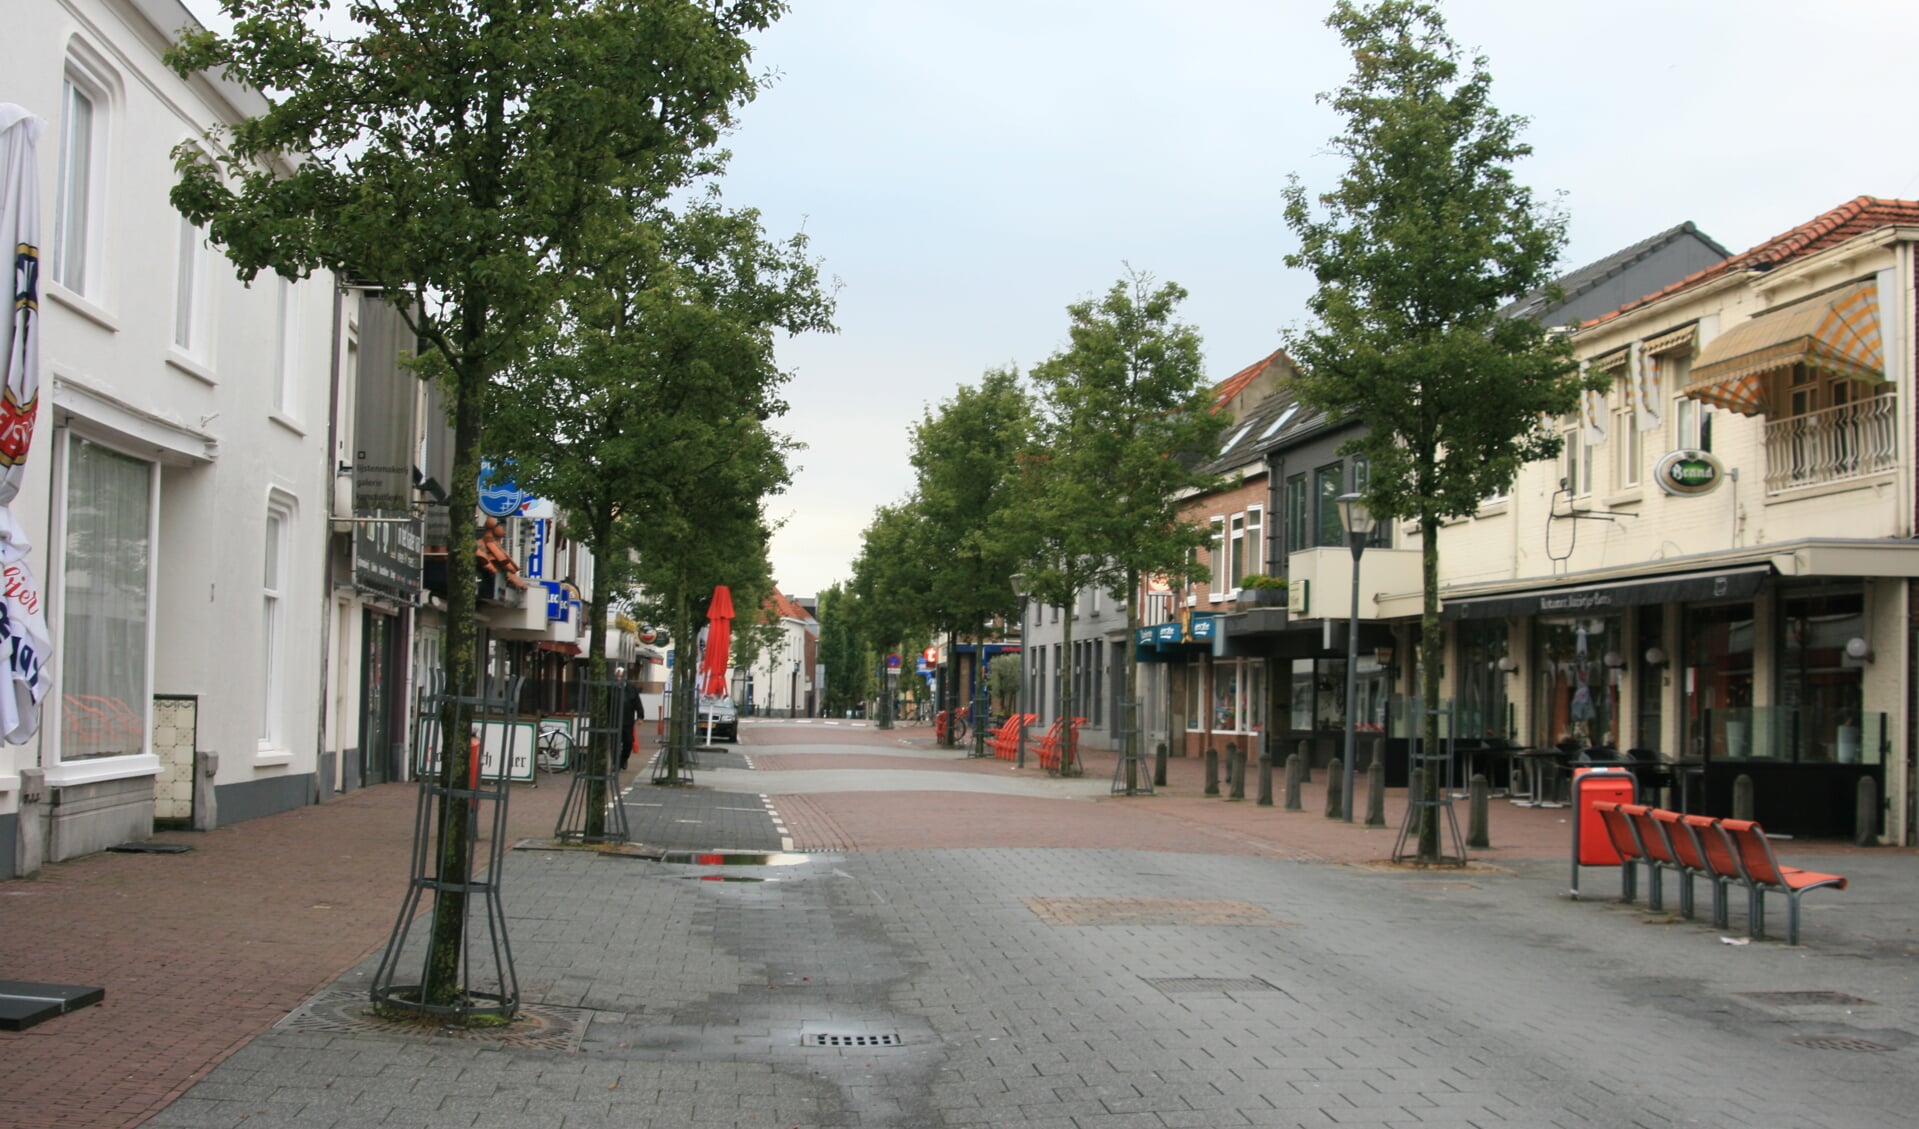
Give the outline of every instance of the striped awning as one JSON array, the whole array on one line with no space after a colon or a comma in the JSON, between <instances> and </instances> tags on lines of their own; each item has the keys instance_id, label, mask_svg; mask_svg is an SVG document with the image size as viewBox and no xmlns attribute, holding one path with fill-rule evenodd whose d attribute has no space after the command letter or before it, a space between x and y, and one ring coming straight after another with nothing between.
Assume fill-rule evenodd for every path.
<instances>
[{"instance_id":1,"label":"striped awning","mask_svg":"<svg viewBox=\"0 0 1919 1129\"><path fill-rule=\"evenodd\" d=\"M1744 322L1707 344L1696 359L1683 395L1746 415L1766 412L1766 377L1797 364L1872 384L1885 380L1876 283L1865 282Z\"/></svg>"},{"instance_id":2,"label":"striped awning","mask_svg":"<svg viewBox=\"0 0 1919 1129\"><path fill-rule=\"evenodd\" d=\"M1651 356L1680 352L1689 353L1693 351L1697 328L1696 322L1647 340L1643 347L1644 355Z\"/></svg>"}]
</instances>

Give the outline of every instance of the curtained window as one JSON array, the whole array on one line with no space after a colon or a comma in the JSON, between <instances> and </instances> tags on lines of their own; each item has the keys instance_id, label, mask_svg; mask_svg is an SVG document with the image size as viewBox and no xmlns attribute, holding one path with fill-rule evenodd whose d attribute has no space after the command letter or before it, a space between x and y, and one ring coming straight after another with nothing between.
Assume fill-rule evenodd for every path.
<instances>
[{"instance_id":1,"label":"curtained window","mask_svg":"<svg viewBox=\"0 0 1919 1129\"><path fill-rule=\"evenodd\" d=\"M62 718L61 759L67 761L145 753L148 692L148 645L152 502L155 466L76 436L69 439L63 570L61 660Z\"/></svg>"}]
</instances>

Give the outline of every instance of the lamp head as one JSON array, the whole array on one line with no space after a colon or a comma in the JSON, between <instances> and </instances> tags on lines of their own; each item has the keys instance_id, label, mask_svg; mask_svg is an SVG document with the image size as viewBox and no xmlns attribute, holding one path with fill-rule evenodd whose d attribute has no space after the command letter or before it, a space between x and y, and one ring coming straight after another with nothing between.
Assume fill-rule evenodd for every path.
<instances>
[{"instance_id":1,"label":"lamp head","mask_svg":"<svg viewBox=\"0 0 1919 1129\"><path fill-rule=\"evenodd\" d=\"M1336 501L1341 520L1350 537L1363 538L1372 534L1375 523L1375 519L1358 493L1349 493L1340 496Z\"/></svg>"}]
</instances>

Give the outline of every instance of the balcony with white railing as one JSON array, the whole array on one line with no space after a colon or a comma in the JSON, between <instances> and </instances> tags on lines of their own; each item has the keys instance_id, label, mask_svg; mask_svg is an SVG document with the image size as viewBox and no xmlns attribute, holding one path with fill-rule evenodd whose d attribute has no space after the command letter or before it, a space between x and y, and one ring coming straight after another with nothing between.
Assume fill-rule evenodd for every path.
<instances>
[{"instance_id":1,"label":"balcony with white railing","mask_svg":"<svg viewBox=\"0 0 1919 1129\"><path fill-rule=\"evenodd\" d=\"M1895 469L1897 456L1896 415L1897 398L1890 395L1875 396L1810 414L1769 421L1765 426L1766 490L1769 494L1863 478Z\"/></svg>"}]
</instances>

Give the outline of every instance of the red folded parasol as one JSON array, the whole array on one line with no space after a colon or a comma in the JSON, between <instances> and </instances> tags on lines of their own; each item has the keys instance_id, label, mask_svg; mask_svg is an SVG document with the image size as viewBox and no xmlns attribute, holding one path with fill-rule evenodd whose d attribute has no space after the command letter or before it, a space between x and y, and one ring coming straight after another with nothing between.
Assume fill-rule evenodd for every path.
<instances>
[{"instance_id":1,"label":"red folded parasol","mask_svg":"<svg viewBox=\"0 0 1919 1129\"><path fill-rule=\"evenodd\" d=\"M700 668L699 692L709 697L724 696L726 689L725 679L730 648L731 623L735 615L728 586L717 585L708 612L709 628Z\"/></svg>"}]
</instances>

